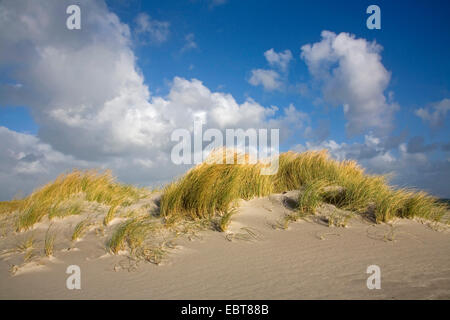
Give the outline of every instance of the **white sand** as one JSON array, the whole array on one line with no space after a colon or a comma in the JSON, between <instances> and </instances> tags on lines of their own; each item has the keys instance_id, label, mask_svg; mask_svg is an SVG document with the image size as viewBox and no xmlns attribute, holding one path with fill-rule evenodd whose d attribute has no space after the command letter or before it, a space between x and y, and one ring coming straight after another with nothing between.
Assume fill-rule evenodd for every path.
<instances>
[{"instance_id":1,"label":"white sand","mask_svg":"<svg viewBox=\"0 0 450 320\"><path fill-rule=\"evenodd\" d=\"M329 227L318 220L293 222L287 230L274 229L270 226L287 211L275 197L241 201L241 207L233 217L228 234L211 231L201 232L201 238L192 241L178 240L178 248L172 251L161 266L143 263L134 271L119 270L118 263L126 261L126 256L105 255L105 248L93 231L75 245L79 250L58 250L52 260L45 258L40 260L39 265L31 265L21 269L13 277L9 271L10 258L4 258L0 263L0 299L354 299L450 299L450 234L448 230L435 231L428 225L409 220L397 220L392 227L385 224L375 225L360 218L352 218L348 228ZM74 263L81 267L81 290L67 290L66 285L66 267ZM367 278L366 269L368 265L378 265L381 269L381 290L369 290L366 285ZM249 241L249 235L242 227L249 227L256 237ZM9 239L1 239L0 244L5 245Z\"/></svg>"}]
</instances>

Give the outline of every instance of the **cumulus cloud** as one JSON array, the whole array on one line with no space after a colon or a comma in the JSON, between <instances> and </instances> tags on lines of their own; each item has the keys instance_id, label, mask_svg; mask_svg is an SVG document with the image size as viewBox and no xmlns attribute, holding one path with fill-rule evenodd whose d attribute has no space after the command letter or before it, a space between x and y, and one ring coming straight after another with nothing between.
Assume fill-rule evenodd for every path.
<instances>
[{"instance_id":1,"label":"cumulus cloud","mask_svg":"<svg viewBox=\"0 0 450 320\"><path fill-rule=\"evenodd\" d=\"M280 52L280 53L275 52L273 48L270 48L272 49L265 51L264 55L269 64L269 65L280 68L282 71L286 71L290 62L293 58L292 54L290 50L285 50L284 52Z\"/></svg>"},{"instance_id":2,"label":"cumulus cloud","mask_svg":"<svg viewBox=\"0 0 450 320\"><path fill-rule=\"evenodd\" d=\"M141 42L146 43L161 43L165 42L168 38L170 33L170 23L166 21L161 21L151 18L148 14L144 13L139 13L135 20L136 26L135 31Z\"/></svg>"},{"instance_id":3,"label":"cumulus cloud","mask_svg":"<svg viewBox=\"0 0 450 320\"><path fill-rule=\"evenodd\" d=\"M268 91L281 90L286 79L287 75L286 73L289 63L292 59L292 53L288 50L278 53L272 48L263 53L265 57L272 69L254 69L251 71L251 75L248 81L251 85L256 86L261 85L264 89ZM273 68L277 68L283 75L283 79L281 79L280 73L274 70Z\"/></svg>"},{"instance_id":4,"label":"cumulus cloud","mask_svg":"<svg viewBox=\"0 0 450 320\"><path fill-rule=\"evenodd\" d=\"M50 145L41 142L37 137L27 134L18 133L0 126L0 141L2 141L2 148L0 148L0 200L4 200L11 199L14 195L22 196L37 185L47 183L49 178L53 178L68 168L73 167L83 167L88 164L84 161L80 161L56 151L54 151Z\"/></svg>"},{"instance_id":5,"label":"cumulus cloud","mask_svg":"<svg viewBox=\"0 0 450 320\"><path fill-rule=\"evenodd\" d=\"M353 35L346 33L337 34L327 31L322 31L322 41L311 44L307 44L301 47L301 58L305 61L312 76L322 84L322 89L325 101L335 105L342 105L345 116L348 121L346 126L347 132L351 135L363 133L368 129L376 130L379 134L383 134L391 129L393 116L393 112L398 108L396 104L389 103L384 94L390 80L390 75L381 62L381 46L374 42L369 42L364 39L358 39Z\"/></svg>"},{"instance_id":6,"label":"cumulus cloud","mask_svg":"<svg viewBox=\"0 0 450 320\"><path fill-rule=\"evenodd\" d=\"M169 140L173 130L180 128L192 130L193 120L203 120L205 128L212 127L224 130L228 128L265 128L277 125L283 132L284 122L300 113L291 105L279 117L275 117L276 107L265 107L250 98L240 103L230 94L210 91L200 80L174 77L167 96L152 96L136 63L136 58L131 48L131 34L128 26L120 21L116 15L110 12L103 1L81 1L82 30L68 30L65 26L65 8L72 2L55 0L42 2L28 1L4 1L0 3L0 42L2 46L0 53L0 70L6 78L22 85L13 88L1 81L0 88L0 104L27 105L40 128L37 136L18 134L3 127L0 133L2 144L0 171L4 178L0 180L0 197L4 199L13 195L19 189L26 193L39 184L55 177L57 173L76 167L91 167L110 168L122 181L146 185L170 180L184 171L187 167L177 167L171 163L170 152L174 143Z\"/></svg>"},{"instance_id":7,"label":"cumulus cloud","mask_svg":"<svg viewBox=\"0 0 450 320\"><path fill-rule=\"evenodd\" d=\"M381 154L386 154L389 150L384 145L380 139L370 134L364 136L364 143L356 143L348 144L344 142L342 143L338 143L333 140L324 140L320 142L308 141L304 145L299 145L294 148L299 151L328 149L334 158L340 161L347 159L353 159L360 160L372 158Z\"/></svg>"},{"instance_id":8,"label":"cumulus cloud","mask_svg":"<svg viewBox=\"0 0 450 320\"><path fill-rule=\"evenodd\" d=\"M272 70L258 69L256 69L251 71L251 76L248 81L251 85L255 86L262 85L265 90L271 91L276 90L281 88L282 84L280 80L280 76L276 71Z\"/></svg>"},{"instance_id":9,"label":"cumulus cloud","mask_svg":"<svg viewBox=\"0 0 450 320\"><path fill-rule=\"evenodd\" d=\"M432 127L440 127L444 124L445 118L447 114L450 110L450 99L446 98L438 102L433 104L427 108L420 108L415 110L415 114Z\"/></svg>"},{"instance_id":10,"label":"cumulus cloud","mask_svg":"<svg viewBox=\"0 0 450 320\"><path fill-rule=\"evenodd\" d=\"M144 185L163 183L184 172L186 167L175 166L170 159L170 152L174 143L169 140L174 129L185 128L191 131L194 119L203 121L204 127L224 130L228 128L280 128L280 136L285 138L305 128L310 121L308 115L291 105L281 110L274 106L263 106L251 98L239 102L230 94L210 90L199 80L176 77L171 81L167 96L152 95L136 63L136 57L132 49L132 37L129 27L110 11L103 1L79 1L82 12L82 30L68 30L65 26L65 9L72 1L52 0L43 2L27 1L0 1L0 104L28 106L39 128L37 136L19 133L0 126L0 199L8 199L21 190L25 195L33 188L54 178L60 173L73 168L110 168L122 181ZM322 136L305 147L328 147L337 158L357 158L377 172L398 170L402 177L419 179L409 181L414 185L427 187L427 181L445 194L450 171L448 161L431 162L423 151L408 152L408 145L394 143L369 134L363 143L347 144L324 140L327 132L326 128L313 133ZM366 42L348 36L334 35L333 42L311 45L308 65L311 71L326 84L324 90L339 79L350 79L354 74L366 89L342 98L354 110L358 101L365 102L363 96L378 102L384 100L372 92L382 93L383 81L379 80L374 84L348 65L350 60L368 60L374 69L380 68L379 54L374 52ZM252 81L270 90L280 89L279 73L272 70L261 70ZM339 36L346 45L353 45L362 57L340 52ZM348 91L351 84L338 84L333 86ZM425 182L421 183L418 174L423 174ZM375 79L387 74L380 72ZM329 69L322 67L329 62ZM350 78L340 75L348 73Z\"/></svg>"}]
</instances>

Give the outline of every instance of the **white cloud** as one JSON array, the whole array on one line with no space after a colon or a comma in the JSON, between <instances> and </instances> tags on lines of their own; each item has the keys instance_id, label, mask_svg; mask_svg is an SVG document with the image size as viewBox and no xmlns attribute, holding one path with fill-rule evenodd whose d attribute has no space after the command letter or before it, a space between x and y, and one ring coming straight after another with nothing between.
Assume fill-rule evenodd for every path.
<instances>
[{"instance_id":1,"label":"white cloud","mask_svg":"<svg viewBox=\"0 0 450 320\"><path fill-rule=\"evenodd\" d=\"M415 110L415 114L428 124L433 127L440 127L444 124L444 120L447 114L450 110L450 99L446 98L438 102L433 104L428 108L420 108Z\"/></svg>"},{"instance_id":2,"label":"white cloud","mask_svg":"<svg viewBox=\"0 0 450 320\"><path fill-rule=\"evenodd\" d=\"M37 137L27 134L18 133L1 126L0 127L0 141L2 141L2 148L0 148L0 200L5 200L10 199L16 195L24 195L37 185L43 184L54 178L59 174L71 167L84 167L88 163L76 160L71 156L67 156L59 152L53 150L51 146L40 141Z\"/></svg>"},{"instance_id":3,"label":"white cloud","mask_svg":"<svg viewBox=\"0 0 450 320\"><path fill-rule=\"evenodd\" d=\"M182 78L176 77L173 82L171 90L166 99L158 97L152 101L154 105L158 105L158 109L165 112L165 117L169 119L174 129L180 127L185 127L187 123L192 125L193 121L200 115L204 115L203 118L209 126L223 129L233 127L249 128L264 125L265 119L274 115L274 108L265 108L253 100L249 99L242 104L238 104L235 100L232 95L219 92L212 92L197 79L187 80Z\"/></svg>"},{"instance_id":4,"label":"white cloud","mask_svg":"<svg viewBox=\"0 0 450 320\"><path fill-rule=\"evenodd\" d=\"M316 150L327 149L334 158L340 161L350 158L360 160L374 157L380 153L385 152L384 148L381 146L379 141L374 136L370 135L366 135L365 138L364 143L358 143L348 144L344 142L342 143L338 143L333 140L326 140L319 142L315 142L307 141L304 146L300 144L293 149L300 151L311 150Z\"/></svg>"},{"instance_id":5,"label":"white cloud","mask_svg":"<svg viewBox=\"0 0 450 320\"><path fill-rule=\"evenodd\" d=\"M269 50L267 50L264 54L264 55L269 64L272 66L280 68L282 71L286 71L290 62L293 58L292 54L290 50L285 50L284 52L276 53L273 48Z\"/></svg>"},{"instance_id":6,"label":"white cloud","mask_svg":"<svg viewBox=\"0 0 450 320\"><path fill-rule=\"evenodd\" d=\"M263 53L270 66L278 68L283 74L283 80L278 72L272 69L254 69L251 71L251 75L248 81L251 85L255 86L262 85L264 89L268 91L281 90L284 85L284 80L286 80L286 73L289 63L292 59L292 53L288 50L283 51L285 52L276 53L273 48Z\"/></svg>"},{"instance_id":7,"label":"white cloud","mask_svg":"<svg viewBox=\"0 0 450 320\"><path fill-rule=\"evenodd\" d=\"M161 43L165 42L168 38L170 33L170 23L166 21L161 21L153 19L146 13L140 13L135 20L136 26L135 31L142 43Z\"/></svg>"},{"instance_id":8,"label":"white cloud","mask_svg":"<svg viewBox=\"0 0 450 320\"><path fill-rule=\"evenodd\" d=\"M276 71L272 70L259 69L255 69L251 71L251 76L249 80L248 81L251 85L256 86L261 85L265 88L263 89L270 91L275 90L280 88L282 84L280 80L279 81L280 76Z\"/></svg>"},{"instance_id":9,"label":"white cloud","mask_svg":"<svg viewBox=\"0 0 450 320\"><path fill-rule=\"evenodd\" d=\"M187 168L174 166L170 160L170 152L173 145L169 138L174 129L183 128L191 130L194 119L204 119L206 128L263 128L280 126L282 136L288 120L301 114L291 105L275 119L276 107L265 107L250 98L240 103L230 94L211 91L198 80L174 77L167 96L152 96L136 63L136 58L131 48L129 28L110 12L102 1L81 1L83 19L81 32L67 30L60 17L71 0L42 2L8 1L0 2L0 42L2 46L0 53L0 69L16 83L21 83L22 87L0 86L0 103L29 106L33 117L39 126L38 136L19 134L4 128L0 132L2 144L0 168L3 177L0 181L0 198L10 197L19 189L26 193L34 187L55 177L58 173L77 167L91 167L110 168L122 181L146 185L171 180Z\"/></svg>"},{"instance_id":10,"label":"white cloud","mask_svg":"<svg viewBox=\"0 0 450 320\"><path fill-rule=\"evenodd\" d=\"M279 112L276 106L265 107L251 99L239 103L231 94L211 91L199 80L174 77L167 96L152 96L136 63L136 58L131 48L130 29L117 18L102 1L80 1L83 18L81 31L66 30L62 14L72 1L49 0L44 2L28 1L0 1L0 69L4 76L20 86L0 85L0 103L29 106L33 117L39 126L38 136L21 134L0 126L0 199L10 198L20 190L27 194L33 188L54 178L60 173L73 168L110 168L124 182L146 185L165 182L184 172L186 168L173 165L170 160L170 134L174 129L185 128L192 130L193 119L204 119L206 128L280 128L282 138L300 129L309 121L309 116L290 105ZM396 169L407 179L417 177L418 185L434 185L433 189L448 195L449 162L429 162L423 152L408 153L406 145L399 149L399 158L376 136L368 135L364 143L348 145L325 140L319 145L331 148L336 157L355 157L379 171ZM276 72L272 70L261 70L270 72L260 74L253 80L267 88L278 89L281 85ZM341 57L333 62L342 65L340 72L328 73L331 80L346 70L346 58ZM349 45L358 40L345 38ZM423 173L423 184L417 175ZM362 49L362 59L368 53ZM376 66L378 60L368 60ZM310 62L310 68L314 68L315 62ZM364 95L360 91L356 97Z\"/></svg>"},{"instance_id":11,"label":"white cloud","mask_svg":"<svg viewBox=\"0 0 450 320\"><path fill-rule=\"evenodd\" d=\"M301 57L306 63L310 72L322 85L322 89L325 101L337 105L342 105L345 116L348 121L346 126L348 133L352 135L362 133L368 129L374 129L380 134L384 134L391 129L393 116L393 112L399 107L395 104L388 103L384 93L390 81L390 75L381 62L381 46L373 42L369 42L364 39L356 39L354 35L343 33L337 34L327 31L322 31L322 41L312 44L308 44L301 47Z\"/></svg>"}]
</instances>

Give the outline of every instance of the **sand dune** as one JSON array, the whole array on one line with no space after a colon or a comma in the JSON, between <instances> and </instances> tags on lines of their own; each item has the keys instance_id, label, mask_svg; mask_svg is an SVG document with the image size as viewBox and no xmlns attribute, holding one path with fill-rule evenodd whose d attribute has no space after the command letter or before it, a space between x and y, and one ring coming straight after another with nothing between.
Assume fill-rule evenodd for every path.
<instances>
[{"instance_id":1,"label":"sand dune","mask_svg":"<svg viewBox=\"0 0 450 320\"><path fill-rule=\"evenodd\" d=\"M126 254L114 255L107 253L105 241L94 229L89 230L83 240L73 243L60 241L55 247L54 258L35 258L11 274L11 265L19 258L17 253L5 253L5 249L17 242L17 235L13 234L1 239L2 259L0 266L0 299L354 299L450 299L450 235L446 225L426 223L415 220L398 219L389 224L376 224L365 218L348 213L328 205L320 206L316 215L290 224L286 230L281 229L280 219L289 211L289 193L242 201L226 233L209 230L200 231L189 238L185 236L177 238L173 247L160 265L141 262L136 266L132 264ZM81 290L68 290L66 286L66 267L73 264L81 267ZM366 285L367 278L366 269L369 265L378 265L381 270L381 289L369 290ZM346 216L346 227L328 227L330 214ZM47 231L48 222L41 222L31 231L37 234ZM79 217L64 218L64 224L75 225Z\"/></svg>"}]
</instances>

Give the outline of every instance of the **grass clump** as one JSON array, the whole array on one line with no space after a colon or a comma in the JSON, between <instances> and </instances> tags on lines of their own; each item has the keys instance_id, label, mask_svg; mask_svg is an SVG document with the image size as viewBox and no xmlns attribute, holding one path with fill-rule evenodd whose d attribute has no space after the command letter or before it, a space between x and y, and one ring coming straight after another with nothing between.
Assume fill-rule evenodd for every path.
<instances>
[{"instance_id":1,"label":"grass clump","mask_svg":"<svg viewBox=\"0 0 450 320\"><path fill-rule=\"evenodd\" d=\"M119 204L115 204L110 207L107 213L104 218L103 223L106 226L108 226L110 222L114 219L114 216Z\"/></svg>"},{"instance_id":2,"label":"grass clump","mask_svg":"<svg viewBox=\"0 0 450 320\"><path fill-rule=\"evenodd\" d=\"M234 201L238 199L245 199L293 190L301 190L298 201L298 211L300 215L314 213L318 205L322 202L330 203L340 208L362 213L373 207L376 222L388 221L396 217L405 218L421 217L438 221L448 209L434 197L423 192L417 192L407 189L395 189L388 184L385 176L368 174L354 161L337 161L330 158L327 152L323 151L310 151L302 153L287 152L279 155L279 168L276 174L269 176L260 175L260 170L264 165L260 162L253 164L246 162L239 164L219 164L205 162L192 169L178 181L167 186L161 200L161 213L169 222L184 218L199 219L211 218L217 215L223 217L232 209ZM234 158L246 157L235 153Z\"/></svg>"},{"instance_id":3,"label":"grass clump","mask_svg":"<svg viewBox=\"0 0 450 320\"><path fill-rule=\"evenodd\" d=\"M50 219L57 218L63 218L69 216L76 215L80 215L82 211L82 205L81 201L68 201L52 207L48 215L49 220Z\"/></svg>"},{"instance_id":4,"label":"grass clump","mask_svg":"<svg viewBox=\"0 0 450 320\"><path fill-rule=\"evenodd\" d=\"M117 183L109 171L101 172L94 170L81 171L76 170L70 173L61 175L54 181L33 192L30 196L12 203L7 204L3 204L3 207L15 207L20 213L17 222L17 231L22 231L30 228L45 216L51 217L62 217L81 213L81 207L79 202L70 200L82 197L87 201L96 202L110 206L112 209L105 223L110 221L116 209L120 206L126 206L138 200L142 196L143 191L132 186Z\"/></svg>"},{"instance_id":5,"label":"grass clump","mask_svg":"<svg viewBox=\"0 0 450 320\"><path fill-rule=\"evenodd\" d=\"M83 237L83 236L92 224L89 218L88 218L86 219L85 219L80 222L75 226L74 231L71 238L72 238L72 241L75 241Z\"/></svg>"},{"instance_id":6,"label":"grass clump","mask_svg":"<svg viewBox=\"0 0 450 320\"><path fill-rule=\"evenodd\" d=\"M34 237L34 235L32 235L28 237L23 241L17 245L17 251L22 253L33 249L35 245L36 241Z\"/></svg>"},{"instance_id":7,"label":"grass clump","mask_svg":"<svg viewBox=\"0 0 450 320\"><path fill-rule=\"evenodd\" d=\"M298 207L297 209L300 215L314 214L317 207L323 202L325 193L324 191L325 187L329 186L330 183L324 180L314 180L306 183L302 191L299 195L298 203Z\"/></svg>"},{"instance_id":8,"label":"grass clump","mask_svg":"<svg viewBox=\"0 0 450 320\"><path fill-rule=\"evenodd\" d=\"M9 201L0 201L0 215L12 213L19 210L21 206L22 202L21 200L13 200Z\"/></svg>"},{"instance_id":9,"label":"grass clump","mask_svg":"<svg viewBox=\"0 0 450 320\"><path fill-rule=\"evenodd\" d=\"M26 262L30 260L33 256L33 251L35 247L36 241L34 235L31 235L26 238L20 243L17 246L15 251L20 253L24 253L24 262Z\"/></svg>"},{"instance_id":10,"label":"grass clump","mask_svg":"<svg viewBox=\"0 0 450 320\"><path fill-rule=\"evenodd\" d=\"M221 164L215 164L203 163L192 169L180 180L167 186L164 191L161 201L161 215L165 217L169 223L181 218L202 219L210 219L218 213L222 216L227 214L232 208L232 203L238 199L250 199L256 196L265 196L272 192L271 176L260 175L260 170L264 165L260 163L254 164L249 164L248 158L243 160L241 164L227 164L226 162ZM236 154L235 158L243 156Z\"/></svg>"},{"instance_id":11,"label":"grass clump","mask_svg":"<svg viewBox=\"0 0 450 320\"><path fill-rule=\"evenodd\" d=\"M129 258L137 263L144 261L159 265L161 263L166 254L168 249L173 249L175 246L172 241L167 239L172 239L176 236L177 230L170 228L163 224L161 220L145 216L130 218L130 219L120 224L114 232L109 242L110 251L114 254L118 254L120 251L125 250L129 252Z\"/></svg>"},{"instance_id":12,"label":"grass clump","mask_svg":"<svg viewBox=\"0 0 450 320\"><path fill-rule=\"evenodd\" d=\"M120 251L129 248L132 254L137 248L141 247L149 234L158 230L162 228L162 224L154 220L147 217L138 217L136 218L132 218L120 224L114 232L109 243L109 247L112 253L116 254Z\"/></svg>"},{"instance_id":13,"label":"grass clump","mask_svg":"<svg viewBox=\"0 0 450 320\"><path fill-rule=\"evenodd\" d=\"M235 208L232 209L224 213L220 218L218 225L218 229L223 232L227 230L229 225L231 222L231 218L236 212Z\"/></svg>"},{"instance_id":14,"label":"grass clump","mask_svg":"<svg viewBox=\"0 0 450 320\"><path fill-rule=\"evenodd\" d=\"M50 232L50 230L51 226L49 226L45 235L44 248L44 252L47 257L49 257L53 256L54 250L54 245L56 237L56 233Z\"/></svg>"},{"instance_id":15,"label":"grass clump","mask_svg":"<svg viewBox=\"0 0 450 320\"><path fill-rule=\"evenodd\" d=\"M213 217L213 218L209 219L197 220L193 220L192 222L197 224L200 226L202 221L203 225L205 224L203 223L208 223L210 228L220 232L224 232L228 230L229 224L230 226L232 216L237 212L236 207L233 207L227 211Z\"/></svg>"}]
</instances>

